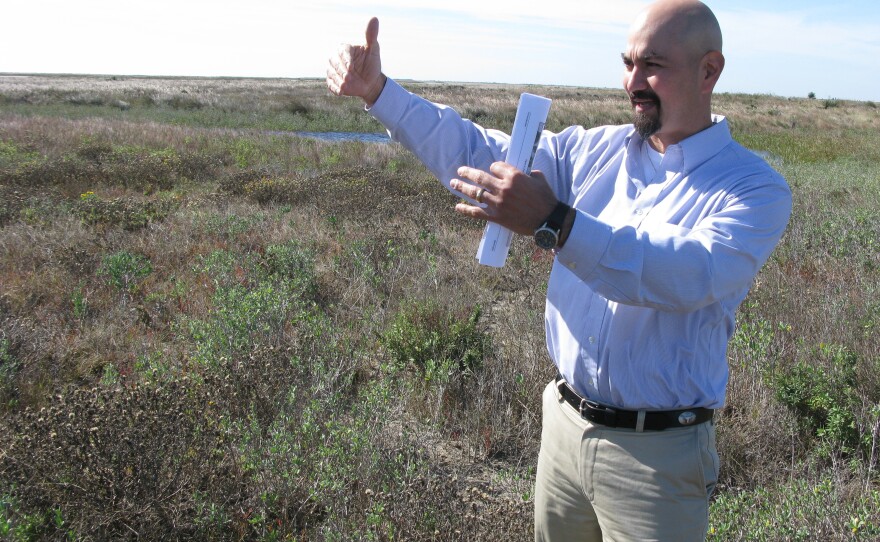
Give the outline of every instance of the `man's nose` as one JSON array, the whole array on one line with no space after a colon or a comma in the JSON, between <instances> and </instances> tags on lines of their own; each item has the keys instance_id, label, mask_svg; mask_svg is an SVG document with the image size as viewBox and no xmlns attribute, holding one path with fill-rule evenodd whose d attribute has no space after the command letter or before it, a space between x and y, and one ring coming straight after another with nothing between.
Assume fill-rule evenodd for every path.
<instances>
[{"instance_id":1,"label":"man's nose","mask_svg":"<svg viewBox=\"0 0 880 542\"><path fill-rule=\"evenodd\" d=\"M647 88L647 79L643 70L637 66L633 66L627 73L626 79L626 84L627 90L631 93L636 90L643 90Z\"/></svg>"}]
</instances>

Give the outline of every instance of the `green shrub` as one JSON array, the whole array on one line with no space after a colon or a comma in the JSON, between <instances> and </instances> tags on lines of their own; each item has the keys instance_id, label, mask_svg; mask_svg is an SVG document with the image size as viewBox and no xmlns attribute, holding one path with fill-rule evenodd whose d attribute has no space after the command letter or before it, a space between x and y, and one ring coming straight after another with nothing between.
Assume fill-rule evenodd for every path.
<instances>
[{"instance_id":1,"label":"green shrub","mask_svg":"<svg viewBox=\"0 0 880 542\"><path fill-rule=\"evenodd\" d=\"M128 293L133 293L140 282L152 272L152 264L149 259L141 255L125 251L120 251L104 257L97 275L105 277L107 283L118 290Z\"/></svg>"},{"instance_id":2,"label":"green shrub","mask_svg":"<svg viewBox=\"0 0 880 542\"><path fill-rule=\"evenodd\" d=\"M255 166L261 163L265 162L266 152L259 144L256 140L243 138L237 138L229 150L232 155L235 163L239 168L244 169Z\"/></svg>"},{"instance_id":3,"label":"green shrub","mask_svg":"<svg viewBox=\"0 0 880 542\"><path fill-rule=\"evenodd\" d=\"M111 159L113 152L113 147L109 141L97 139L90 137L84 137L79 145L74 152L75 155L87 161L98 163L102 163Z\"/></svg>"},{"instance_id":4,"label":"green shrub","mask_svg":"<svg viewBox=\"0 0 880 542\"><path fill-rule=\"evenodd\" d=\"M303 317L305 309L298 299L298 293L294 288L266 283L250 287L239 285L219 288L212 299L213 310L207 320L190 320L189 329L196 345L195 359L203 363L212 364L225 363L243 357L256 345L278 345L283 339L286 326Z\"/></svg>"},{"instance_id":5,"label":"green shrub","mask_svg":"<svg viewBox=\"0 0 880 542\"><path fill-rule=\"evenodd\" d=\"M827 100L823 100L823 108L827 109L832 108L836 108L840 106L841 104L840 100L836 99L825 99Z\"/></svg>"},{"instance_id":6,"label":"green shrub","mask_svg":"<svg viewBox=\"0 0 880 542\"><path fill-rule=\"evenodd\" d=\"M283 110L293 115L306 115L311 112L311 107L307 104L295 99L291 99L283 105Z\"/></svg>"},{"instance_id":7,"label":"green shrub","mask_svg":"<svg viewBox=\"0 0 880 542\"><path fill-rule=\"evenodd\" d=\"M317 288L314 270L314 254L303 247L301 243L295 240L290 240L285 243L271 245L266 249L263 262L269 278L274 280L291 282L295 289L307 297L313 296Z\"/></svg>"},{"instance_id":8,"label":"green shrub","mask_svg":"<svg viewBox=\"0 0 880 542\"><path fill-rule=\"evenodd\" d=\"M189 111L201 109L204 105L202 102L195 98L184 96L174 96L164 101L164 103L176 110L185 110Z\"/></svg>"},{"instance_id":9,"label":"green shrub","mask_svg":"<svg viewBox=\"0 0 880 542\"><path fill-rule=\"evenodd\" d=\"M141 229L151 224L165 219L180 205L177 198L164 196L158 199L145 200L130 198L122 198L104 199L91 191L81 194L80 199L71 206L70 211L81 219L83 223L90 225L119 226L128 231L133 231Z\"/></svg>"},{"instance_id":10,"label":"green shrub","mask_svg":"<svg viewBox=\"0 0 880 542\"><path fill-rule=\"evenodd\" d=\"M4 169L9 167L13 167L18 164L34 161L40 159L39 153L29 151L24 149L14 141L10 140L0 140L0 169Z\"/></svg>"},{"instance_id":11,"label":"green shrub","mask_svg":"<svg viewBox=\"0 0 880 542\"><path fill-rule=\"evenodd\" d=\"M208 233L227 240L236 240L237 237L248 232L257 225L264 221L266 217L261 213L248 216L241 216L234 214L228 214L210 213L202 219L202 223L204 230Z\"/></svg>"},{"instance_id":12,"label":"green shrub","mask_svg":"<svg viewBox=\"0 0 880 542\"><path fill-rule=\"evenodd\" d=\"M880 492L873 490L852 502L841 498L846 488L840 487L839 481L826 478L814 481L794 478L784 486L760 487L745 491L730 491L717 495L710 510L710 525L707 541L712 542L732 541L757 542L834 540L845 541L877 540L880 535Z\"/></svg>"},{"instance_id":13,"label":"green shrub","mask_svg":"<svg viewBox=\"0 0 880 542\"><path fill-rule=\"evenodd\" d=\"M261 260L249 254L241 256L227 251L215 251L203 259L196 270L209 276L216 288L211 301L212 309L207 319L190 319L187 324L195 346L195 359L210 365L227 363L246 355L257 346L278 347L295 338L322 333L323 317L313 304L317 289L312 255L301 247L298 242L291 240L284 244L270 245Z\"/></svg>"},{"instance_id":14,"label":"green shrub","mask_svg":"<svg viewBox=\"0 0 880 542\"><path fill-rule=\"evenodd\" d=\"M478 305L471 308L469 313L455 313L432 301L410 303L397 315L390 327L382 336L381 343L397 367L414 369L427 380L445 381L456 374L467 373L482 367L484 357L489 351L490 337L477 326L482 312Z\"/></svg>"},{"instance_id":15,"label":"green shrub","mask_svg":"<svg viewBox=\"0 0 880 542\"><path fill-rule=\"evenodd\" d=\"M291 179L271 177L267 177L245 183L243 187L244 194L262 204L295 201L296 197L297 183L296 179Z\"/></svg>"},{"instance_id":16,"label":"green shrub","mask_svg":"<svg viewBox=\"0 0 880 542\"><path fill-rule=\"evenodd\" d=\"M772 385L779 401L795 411L806 429L828 446L850 453L859 450L861 439L856 422L856 414L861 403L857 387L856 373L858 358L856 354L844 347L824 344L819 347L818 355L811 360L798 362L793 367L782 370L772 377ZM816 359L828 358L828 367L816 363Z\"/></svg>"},{"instance_id":17,"label":"green shrub","mask_svg":"<svg viewBox=\"0 0 880 542\"><path fill-rule=\"evenodd\" d=\"M212 283L216 285L225 284L234 284L234 273L237 265L241 265L239 256L233 252L221 249L215 250L206 255L198 256L196 265L194 265L194 271L205 275L210 278Z\"/></svg>"}]
</instances>

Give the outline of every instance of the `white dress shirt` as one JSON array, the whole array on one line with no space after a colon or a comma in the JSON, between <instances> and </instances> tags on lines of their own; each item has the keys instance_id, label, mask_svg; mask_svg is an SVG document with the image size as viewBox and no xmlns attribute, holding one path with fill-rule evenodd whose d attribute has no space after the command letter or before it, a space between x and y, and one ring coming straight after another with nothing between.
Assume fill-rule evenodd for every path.
<instances>
[{"instance_id":1,"label":"white dress shirt","mask_svg":"<svg viewBox=\"0 0 880 542\"><path fill-rule=\"evenodd\" d=\"M563 248L558 251L549 278L545 314L547 349L559 372L585 397L617 408L657 410L693 407L722 408L728 375L726 356L728 342L735 329L735 310L745 297L755 277L783 234L791 211L791 193L783 178L759 157L732 140L726 119L714 116L714 125L668 148L656 168L645 163L644 142L631 125L598 127L590 130L575 126L558 133L543 132L532 169L541 170L557 197L577 209L574 226ZM459 166L466 165L486 170L506 155L509 136L501 131L485 129L460 117L453 109L423 100L390 80L369 112L387 128L390 136L415 154L448 187Z\"/></svg>"}]
</instances>

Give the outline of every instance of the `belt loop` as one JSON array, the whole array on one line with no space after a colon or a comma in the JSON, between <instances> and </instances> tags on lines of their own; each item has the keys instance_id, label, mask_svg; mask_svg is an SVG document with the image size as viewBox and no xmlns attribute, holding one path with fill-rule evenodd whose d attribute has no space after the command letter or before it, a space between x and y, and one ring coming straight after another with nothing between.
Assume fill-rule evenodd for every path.
<instances>
[{"instance_id":1,"label":"belt loop","mask_svg":"<svg viewBox=\"0 0 880 542\"><path fill-rule=\"evenodd\" d=\"M578 409L580 414L582 418L586 418L585 413L587 409L588 405L588 403L586 399L582 398Z\"/></svg>"},{"instance_id":2,"label":"belt loop","mask_svg":"<svg viewBox=\"0 0 880 542\"><path fill-rule=\"evenodd\" d=\"M646 415L646 410L639 410L637 413L637 420L635 430L637 432L644 432L644 427Z\"/></svg>"},{"instance_id":3,"label":"belt loop","mask_svg":"<svg viewBox=\"0 0 880 542\"><path fill-rule=\"evenodd\" d=\"M566 385L566 381L561 376L557 376L556 384L557 400L560 400L564 398L564 391L563 387Z\"/></svg>"}]
</instances>

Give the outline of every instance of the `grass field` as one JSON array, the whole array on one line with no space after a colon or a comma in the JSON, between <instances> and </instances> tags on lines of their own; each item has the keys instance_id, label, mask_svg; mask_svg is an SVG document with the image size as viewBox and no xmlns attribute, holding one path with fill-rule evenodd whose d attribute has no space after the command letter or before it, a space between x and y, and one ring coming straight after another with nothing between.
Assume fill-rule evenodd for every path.
<instances>
[{"instance_id":1,"label":"grass field","mask_svg":"<svg viewBox=\"0 0 880 542\"><path fill-rule=\"evenodd\" d=\"M326 142L291 135L293 131L381 131L357 101L329 97L321 81L0 75L0 453L0 540L531 540L533 474L540 433L540 392L554 372L543 345L543 305L550 260L527 239L516 239L505 269L483 268L473 260L483 227L453 213L454 200L413 157L394 143ZM874 103L720 94L715 111L729 116L736 139L769 158L793 187L794 209L789 229L741 308L731 349L728 404L717 419L722 476L712 507L709 541L880 540L880 144L880 112ZM619 90L403 82L405 87L450 105L484 125L509 130L522 90L554 98L548 128L629 122L629 105Z\"/></svg>"}]
</instances>

